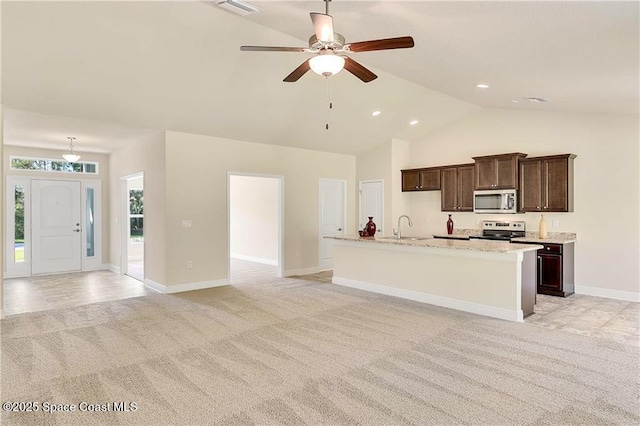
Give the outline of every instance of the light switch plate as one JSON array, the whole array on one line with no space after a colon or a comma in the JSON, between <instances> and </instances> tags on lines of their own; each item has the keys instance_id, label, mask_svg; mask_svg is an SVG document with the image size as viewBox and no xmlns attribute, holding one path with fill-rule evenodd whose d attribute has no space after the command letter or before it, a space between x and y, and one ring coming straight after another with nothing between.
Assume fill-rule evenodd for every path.
<instances>
[{"instance_id":1,"label":"light switch plate","mask_svg":"<svg viewBox=\"0 0 640 426\"><path fill-rule=\"evenodd\" d=\"M191 228L192 226L192 221L190 220L182 220L182 227L185 228Z\"/></svg>"},{"instance_id":2,"label":"light switch plate","mask_svg":"<svg viewBox=\"0 0 640 426\"><path fill-rule=\"evenodd\" d=\"M555 219L553 219L552 222L552 227L557 228L559 225L559 220Z\"/></svg>"}]
</instances>

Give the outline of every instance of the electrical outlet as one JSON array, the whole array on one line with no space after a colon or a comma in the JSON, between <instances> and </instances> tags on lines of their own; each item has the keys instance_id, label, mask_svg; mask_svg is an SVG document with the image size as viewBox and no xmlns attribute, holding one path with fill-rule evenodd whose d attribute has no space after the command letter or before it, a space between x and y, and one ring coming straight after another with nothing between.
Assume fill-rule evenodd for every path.
<instances>
[{"instance_id":1,"label":"electrical outlet","mask_svg":"<svg viewBox=\"0 0 640 426\"><path fill-rule=\"evenodd\" d=\"M192 226L192 221L190 220L182 220L182 227L185 228L191 228Z\"/></svg>"},{"instance_id":2,"label":"electrical outlet","mask_svg":"<svg viewBox=\"0 0 640 426\"><path fill-rule=\"evenodd\" d=\"M115 224L119 224L119 217L115 217Z\"/></svg>"},{"instance_id":3,"label":"electrical outlet","mask_svg":"<svg viewBox=\"0 0 640 426\"><path fill-rule=\"evenodd\" d=\"M552 227L556 228L559 227L559 220L557 219L553 219L552 222Z\"/></svg>"},{"instance_id":4,"label":"electrical outlet","mask_svg":"<svg viewBox=\"0 0 640 426\"><path fill-rule=\"evenodd\" d=\"M296 258L300 258L301 256L301 254L299 250L295 250L295 256Z\"/></svg>"},{"instance_id":5,"label":"electrical outlet","mask_svg":"<svg viewBox=\"0 0 640 426\"><path fill-rule=\"evenodd\" d=\"M193 266L193 262L191 261L187 261L187 269L192 269Z\"/></svg>"}]
</instances>

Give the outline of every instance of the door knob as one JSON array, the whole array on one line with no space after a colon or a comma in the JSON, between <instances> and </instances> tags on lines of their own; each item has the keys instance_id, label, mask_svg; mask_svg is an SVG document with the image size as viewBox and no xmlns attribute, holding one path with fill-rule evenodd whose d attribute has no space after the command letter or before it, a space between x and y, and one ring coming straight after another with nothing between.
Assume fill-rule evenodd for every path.
<instances>
[{"instance_id":1,"label":"door knob","mask_svg":"<svg viewBox=\"0 0 640 426\"><path fill-rule=\"evenodd\" d=\"M74 232L80 232L80 229L76 229L74 230L72 231Z\"/></svg>"},{"instance_id":2,"label":"door knob","mask_svg":"<svg viewBox=\"0 0 640 426\"><path fill-rule=\"evenodd\" d=\"M341 231L342 231L342 228L339 228L336 230Z\"/></svg>"}]
</instances>

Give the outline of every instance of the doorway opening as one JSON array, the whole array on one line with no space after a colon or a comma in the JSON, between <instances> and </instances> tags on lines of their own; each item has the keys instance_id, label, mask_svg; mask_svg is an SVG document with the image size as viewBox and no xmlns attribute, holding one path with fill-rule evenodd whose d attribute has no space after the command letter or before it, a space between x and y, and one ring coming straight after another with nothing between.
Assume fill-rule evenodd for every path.
<instances>
[{"instance_id":1,"label":"doorway opening","mask_svg":"<svg viewBox=\"0 0 640 426\"><path fill-rule=\"evenodd\" d=\"M122 259L123 273L144 283L144 252L144 173L140 172L123 178L123 189L124 209L123 220L122 250L123 254Z\"/></svg>"},{"instance_id":2,"label":"doorway opening","mask_svg":"<svg viewBox=\"0 0 640 426\"><path fill-rule=\"evenodd\" d=\"M259 279L282 277L284 269L283 258L283 176L228 173L228 224L229 282L235 285L244 283L250 284Z\"/></svg>"}]
</instances>

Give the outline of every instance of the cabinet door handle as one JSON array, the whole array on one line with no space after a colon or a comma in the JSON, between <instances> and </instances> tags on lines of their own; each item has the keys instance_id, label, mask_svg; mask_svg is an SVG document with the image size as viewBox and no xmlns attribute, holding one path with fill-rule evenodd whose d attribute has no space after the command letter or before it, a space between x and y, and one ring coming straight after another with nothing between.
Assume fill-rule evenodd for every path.
<instances>
[{"instance_id":1,"label":"cabinet door handle","mask_svg":"<svg viewBox=\"0 0 640 426\"><path fill-rule=\"evenodd\" d=\"M536 206L536 209L540 209L540 206Z\"/></svg>"},{"instance_id":2,"label":"cabinet door handle","mask_svg":"<svg viewBox=\"0 0 640 426\"><path fill-rule=\"evenodd\" d=\"M416 186L415 189L418 189L418 186Z\"/></svg>"},{"instance_id":3,"label":"cabinet door handle","mask_svg":"<svg viewBox=\"0 0 640 426\"><path fill-rule=\"evenodd\" d=\"M542 257L540 256L538 256L538 272L537 283L540 284L541 284L542 280Z\"/></svg>"},{"instance_id":4,"label":"cabinet door handle","mask_svg":"<svg viewBox=\"0 0 640 426\"><path fill-rule=\"evenodd\" d=\"M420 189L424 187L422 186L421 184L419 187Z\"/></svg>"}]
</instances>

